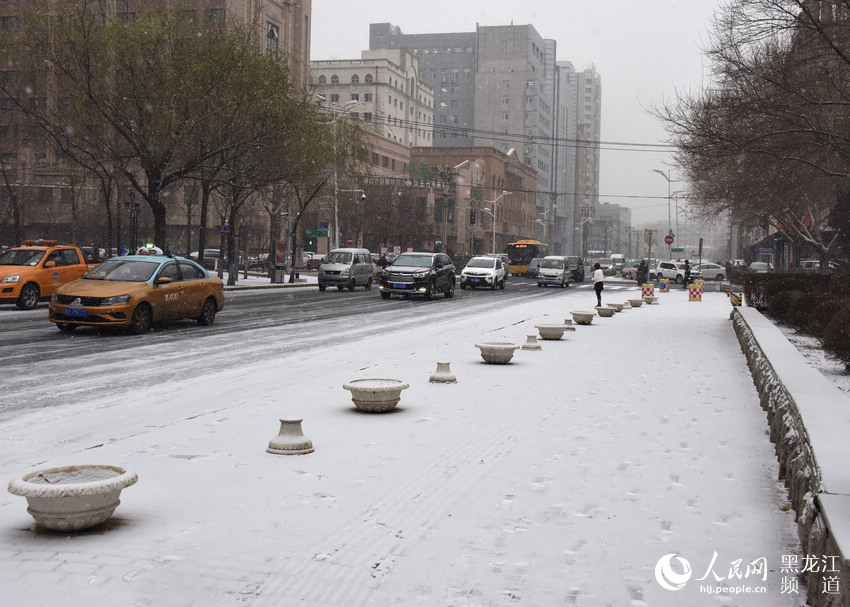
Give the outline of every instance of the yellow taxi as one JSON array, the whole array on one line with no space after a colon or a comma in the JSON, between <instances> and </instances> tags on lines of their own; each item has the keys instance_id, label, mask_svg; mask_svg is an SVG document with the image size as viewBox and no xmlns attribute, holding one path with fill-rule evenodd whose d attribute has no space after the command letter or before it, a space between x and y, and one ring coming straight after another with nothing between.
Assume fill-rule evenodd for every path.
<instances>
[{"instance_id":1,"label":"yellow taxi","mask_svg":"<svg viewBox=\"0 0 850 607\"><path fill-rule=\"evenodd\" d=\"M60 245L54 240L25 240L20 247L14 247L0 253L0 304L15 304L19 309L28 310L36 308L39 302L48 299L57 287L81 277L96 265L88 260L84 252L75 245Z\"/></svg>"},{"instance_id":2,"label":"yellow taxi","mask_svg":"<svg viewBox=\"0 0 850 607\"><path fill-rule=\"evenodd\" d=\"M212 325L216 315L224 306L223 282L192 260L155 254L113 257L103 262L82 278L62 286L53 293L49 305L49 318L61 331L71 331L82 325L102 327L122 327L137 335L149 331L153 323L170 320L195 319L202 326Z\"/></svg>"}]
</instances>

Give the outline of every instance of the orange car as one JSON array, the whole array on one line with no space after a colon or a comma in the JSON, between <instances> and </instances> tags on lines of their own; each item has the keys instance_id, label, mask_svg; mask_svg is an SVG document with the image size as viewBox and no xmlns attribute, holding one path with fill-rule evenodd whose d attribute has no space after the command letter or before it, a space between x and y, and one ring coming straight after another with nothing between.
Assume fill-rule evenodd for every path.
<instances>
[{"instance_id":1,"label":"orange car","mask_svg":"<svg viewBox=\"0 0 850 607\"><path fill-rule=\"evenodd\" d=\"M135 334L148 332L154 322L189 318L197 320L200 325L212 325L216 315L224 306L223 282L192 260L161 255L131 255L111 258L102 263L84 277L60 287L52 295L49 306L49 318L61 331L71 331L81 325L104 327L125 327Z\"/></svg>"},{"instance_id":2,"label":"orange car","mask_svg":"<svg viewBox=\"0 0 850 607\"><path fill-rule=\"evenodd\" d=\"M19 309L34 309L39 301L48 299L58 287L68 282L78 279L97 264L89 264L82 250L73 245L58 245L57 241L38 240L40 241L23 241L23 246L9 249L0 254L0 304L14 303Z\"/></svg>"}]
</instances>

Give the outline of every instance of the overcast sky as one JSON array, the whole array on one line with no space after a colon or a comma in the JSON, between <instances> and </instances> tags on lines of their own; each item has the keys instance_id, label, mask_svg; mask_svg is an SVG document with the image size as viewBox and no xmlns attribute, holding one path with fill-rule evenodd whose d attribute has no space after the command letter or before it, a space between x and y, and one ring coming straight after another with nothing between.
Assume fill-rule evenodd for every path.
<instances>
[{"instance_id":1,"label":"overcast sky","mask_svg":"<svg viewBox=\"0 0 850 607\"><path fill-rule=\"evenodd\" d=\"M435 0L422 4L376 0L345 2L338 0L313 0L312 60L359 58L361 50L368 49L369 23L391 22L407 34L475 31L475 26L532 25L542 37L557 41L557 61L570 61L580 70L594 65L603 80L602 141L652 144L665 143L665 133L660 123L645 110L653 104L673 97L676 91L697 90L709 75L702 50L707 45L712 17L724 0L545 0L521 5L515 0L474 0L466 2ZM669 170L674 181L678 176L669 153L603 150L599 200L633 207L633 224L668 218L667 181L652 169ZM672 192L686 188L684 183L672 183Z\"/></svg>"}]
</instances>

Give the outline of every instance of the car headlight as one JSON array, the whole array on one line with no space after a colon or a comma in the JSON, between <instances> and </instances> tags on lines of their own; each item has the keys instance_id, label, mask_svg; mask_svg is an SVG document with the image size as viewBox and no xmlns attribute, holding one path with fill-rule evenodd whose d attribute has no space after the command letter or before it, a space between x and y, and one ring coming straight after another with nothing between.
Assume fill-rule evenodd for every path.
<instances>
[{"instance_id":1,"label":"car headlight","mask_svg":"<svg viewBox=\"0 0 850 607\"><path fill-rule=\"evenodd\" d=\"M103 298L100 305L106 306L124 304L129 302L132 296L128 294L113 296L111 297Z\"/></svg>"},{"instance_id":2,"label":"car headlight","mask_svg":"<svg viewBox=\"0 0 850 607\"><path fill-rule=\"evenodd\" d=\"M414 278L420 279L421 278L426 278L424 277L428 276L428 272L418 272L413 274Z\"/></svg>"},{"instance_id":3,"label":"car headlight","mask_svg":"<svg viewBox=\"0 0 850 607\"><path fill-rule=\"evenodd\" d=\"M20 280L20 275L14 274L13 275L9 275L3 278L0 282L1 283L16 283Z\"/></svg>"}]
</instances>

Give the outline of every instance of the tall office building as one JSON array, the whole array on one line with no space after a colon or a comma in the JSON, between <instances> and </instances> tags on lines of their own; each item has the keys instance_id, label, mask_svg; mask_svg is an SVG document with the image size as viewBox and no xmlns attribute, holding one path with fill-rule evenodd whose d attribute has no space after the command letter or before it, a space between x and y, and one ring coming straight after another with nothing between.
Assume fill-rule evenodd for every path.
<instances>
[{"instance_id":1,"label":"tall office building","mask_svg":"<svg viewBox=\"0 0 850 607\"><path fill-rule=\"evenodd\" d=\"M422 80L434 88L434 145L455 147L488 146L518 157L520 161L537 172L537 219L532 237L549 241L553 254L577 254L581 247L580 231L582 208L591 207L598 193L598 149L587 157L580 151L588 147L576 144L576 140L598 134L592 141L598 142L601 83L596 72L576 72L572 64L556 62L556 42L541 37L532 25L478 26L475 32L456 33L406 34L390 23L370 24L370 49L406 49L419 58ZM594 91L588 109L583 97L589 81Z\"/></svg>"}]
</instances>

